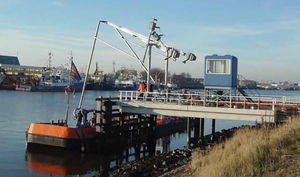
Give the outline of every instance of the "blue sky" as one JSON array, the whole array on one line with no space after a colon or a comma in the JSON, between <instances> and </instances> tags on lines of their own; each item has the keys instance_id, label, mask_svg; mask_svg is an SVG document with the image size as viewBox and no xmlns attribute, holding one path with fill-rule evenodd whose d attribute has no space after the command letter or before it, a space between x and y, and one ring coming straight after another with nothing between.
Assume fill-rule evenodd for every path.
<instances>
[{"instance_id":1,"label":"blue sky","mask_svg":"<svg viewBox=\"0 0 300 177\"><path fill-rule=\"evenodd\" d=\"M282 80L299 81L300 50L300 1L294 0L211 0L204 1L200 0L173 1L169 0L138 1L130 0L114 1L88 0L84 1L74 0L0 0L0 54L7 55L18 55L21 63L27 65L35 65L44 66L47 62L47 55L50 50L54 53L53 65L65 64L71 50L79 69L84 71L89 55L97 20L104 19L146 35L148 24L152 17L156 17L162 33L165 35L162 40L169 45L190 52L194 52L198 57L197 61L183 64L179 61L170 63L170 69L172 73L190 72L195 77L203 77L203 59L205 55L217 54L221 55L230 54L239 57L239 73L248 79L282 81ZM124 66L141 70L141 68L136 61L110 48L99 42L95 52L95 61L99 61L100 69L106 72L112 71L112 62L115 61L117 68ZM106 26L102 26L100 30L100 36L121 48L126 49L114 30ZM158 55L154 55L153 66L163 68L163 58ZM141 49L136 49L141 53Z\"/></svg>"}]
</instances>

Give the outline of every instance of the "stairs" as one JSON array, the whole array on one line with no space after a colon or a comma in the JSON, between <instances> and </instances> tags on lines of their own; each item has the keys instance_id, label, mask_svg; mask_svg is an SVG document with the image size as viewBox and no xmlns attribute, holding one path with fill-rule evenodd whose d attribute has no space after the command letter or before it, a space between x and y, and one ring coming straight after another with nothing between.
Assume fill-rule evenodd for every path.
<instances>
[{"instance_id":1,"label":"stairs","mask_svg":"<svg viewBox=\"0 0 300 177\"><path fill-rule=\"evenodd\" d=\"M248 101L253 103L254 102L249 96L242 88L238 88L238 90Z\"/></svg>"}]
</instances>

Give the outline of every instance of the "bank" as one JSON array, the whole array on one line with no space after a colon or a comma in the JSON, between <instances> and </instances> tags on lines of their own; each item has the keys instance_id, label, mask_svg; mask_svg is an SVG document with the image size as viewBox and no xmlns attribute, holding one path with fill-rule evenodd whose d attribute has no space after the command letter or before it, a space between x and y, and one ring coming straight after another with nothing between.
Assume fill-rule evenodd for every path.
<instances>
[{"instance_id":1,"label":"bank","mask_svg":"<svg viewBox=\"0 0 300 177\"><path fill-rule=\"evenodd\" d=\"M293 121L275 126L277 127L263 126L258 129L243 128L237 131L234 136L223 143L221 143L209 150L201 150L198 148L193 150L191 159L187 165L180 171L175 173L180 176L211 177L222 177L245 176L270 176L274 177L285 176L289 176L293 177L300 176L300 123L299 119L294 119Z\"/></svg>"},{"instance_id":2,"label":"bank","mask_svg":"<svg viewBox=\"0 0 300 177\"><path fill-rule=\"evenodd\" d=\"M262 126L258 125L254 126L244 126L237 128L236 127L216 133L213 142L211 134L204 137L204 144L198 144L192 149L179 149L153 157L143 159L124 164L117 168L113 173L114 176L158 176L162 177L179 176L211 177L256 176L300 176L300 171L298 168L300 165L300 119L295 119L294 121L275 126L273 125Z\"/></svg>"}]
</instances>

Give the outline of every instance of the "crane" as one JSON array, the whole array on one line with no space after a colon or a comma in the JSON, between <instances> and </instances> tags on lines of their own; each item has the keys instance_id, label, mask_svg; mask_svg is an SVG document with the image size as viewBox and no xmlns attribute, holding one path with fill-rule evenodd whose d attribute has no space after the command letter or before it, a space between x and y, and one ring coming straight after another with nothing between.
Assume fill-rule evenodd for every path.
<instances>
[{"instance_id":1,"label":"crane","mask_svg":"<svg viewBox=\"0 0 300 177\"><path fill-rule=\"evenodd\" d=\"M162 34L158 34L156 31L157 28L159 28L156 24L157 19L153 18L149 25L149 33L148 37L134 31L121 26L119 26L108 21L102 20L98 21L94 38L89 60L87 67L86 72L84 83L80 99L78 108L77 109L81 110L82 103L84 96L85 88L88 75L95 48L96 42L98 40L112 48L117 50L129 56L129 57L137 59L140 64L147 74L147 92L149 92L150 80L152 80L155 84L154 80L150 74L151 64L151 55L153 46L165 53L166 53L165 59L165 86L167 89L168 67L169 59L172 58L175 62L180 56L184 56L187 58L182 62L185 63L188 61L196 61L196 55L192 53L187 53L180 50L176 48L169 46L161 41ZM104 24L109 26L113 28L117 33L121 39L127 46L131 53L125 51L114 46L108 42L98 37L98 35L100 24ZM125 33L143 42L146 46L142 46L145 50L143 57L138 56L130 44L131 43L139 45L126 39L122 33ZM147 53L148 51L148 66L146 67L144 63L146 58Z\"/></svg>"}]
</instances>

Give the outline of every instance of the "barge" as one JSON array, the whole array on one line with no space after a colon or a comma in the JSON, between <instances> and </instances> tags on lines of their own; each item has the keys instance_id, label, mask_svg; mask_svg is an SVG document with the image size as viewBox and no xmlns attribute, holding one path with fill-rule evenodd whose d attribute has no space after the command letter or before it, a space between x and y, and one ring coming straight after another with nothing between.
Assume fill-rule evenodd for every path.
<instances>
[{"instance_id":1,"label":"barge","mask_svg":"<svg viewBox=\"0 0 300 177\"><path fill-rule=\"evenodd\" d=\"M38 123L31 123L29 127L26 132L26 145L28 149L29 149L38 145L45 146L67 149L67 150L86 151L91 151L94 143L95 143L96 129L91 127L85 128L73 128L65 126L62 124L39 123Z\"/></svg>"}]
</instances>

